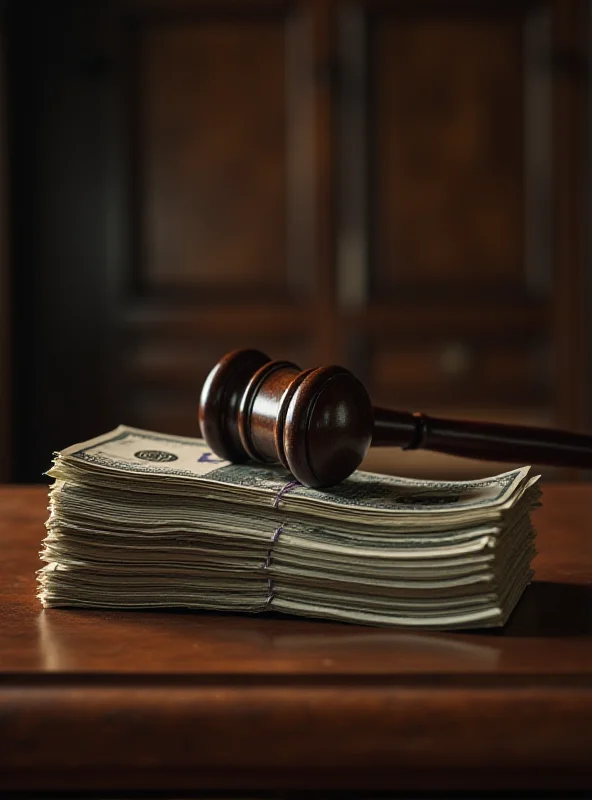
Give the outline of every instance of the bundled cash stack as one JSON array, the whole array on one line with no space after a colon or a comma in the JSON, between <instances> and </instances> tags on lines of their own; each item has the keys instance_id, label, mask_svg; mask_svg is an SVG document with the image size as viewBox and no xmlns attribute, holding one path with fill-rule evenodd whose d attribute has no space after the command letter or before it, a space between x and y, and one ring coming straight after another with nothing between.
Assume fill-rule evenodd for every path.
<instances>
[{"instance_id":1,"label":"bundled cash stack","mask_svg":"<svg viewBox=\"0 0 592 800\"><path fill-rule=\"evenodd\" d=\"M112 432L58 453L51 471L50 514L41 557L46 564L39 572L39 594L42 605L126 609L178 607L255 613L271 611L375 625L443 629L503 626L531 579L536 537L529 517L541 493L527 466L492 478L463 482L422 481L358 472L340 485L322 491L304 488L279 468L248 464L234 465L216 458L203 440L169 436L121 426Z\"/></svg>"}]
</instances>

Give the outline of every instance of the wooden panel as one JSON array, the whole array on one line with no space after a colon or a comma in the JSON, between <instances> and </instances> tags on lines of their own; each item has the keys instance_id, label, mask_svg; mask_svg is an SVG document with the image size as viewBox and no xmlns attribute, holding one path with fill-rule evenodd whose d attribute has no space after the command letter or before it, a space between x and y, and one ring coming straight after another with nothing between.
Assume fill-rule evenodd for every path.
<instances>
[{"instance_id":1,"label":"wooden panel","mask_svg":"<svg viewBox=\"0 0 592 800\"><path fill-rule=\"evenodd\" d=\"M119 422L143 419L184 426L193 412L195 369L193 348L221 350L261 342L275 355L289 355L302 336L309 364L343 360L350 338L358 339L349 366L379 380L393 354L399 379L382 383L386 401L397 403L404 391L415 394L414 356L402 366L403 350L419 330L437 348L504 335L504 383L519 408L538 386L541 412L557 398L563 424L577 428L592 404L583 402L582 377L587 371L590 398L590 302L582 290L586 280L584 236L588 7L584 0L537 2L414 0L349 3L277 3L272 0L130 0L97 4L29 0L13 4L11 171L15 173L11 236L17 303L12 320L23 370L14 371L18 392L14 404L15 476L38 480L53 450ZM445 391L451 408L467 407L468 392L490 384L453 381ZM557 358L543 379L533 377L534 354L549 346ZM344 9L350 12L336 70L334 41ZM433 357L420 346L426 386ZM350 145L334 160L334 144L345 136ZM549 205L549 170L553 179L555 206ZM335 251L348 269L334 271ZM441 380L435 376L430 393L436 397ZM515 381L522 358L526 377ZM487 394L472 398L485 408Z\"/></svg>"},{"instance_id":2,"label":"wooden panel","mask_svg":"<svg viewBox=\"0 0 592 800\"><path fill-rule=\"evenodd\" d=\"M390 340L382 338L371 343L371 384L375 397L381 402L410 405L419 411L450 406L496 407L500 409L543 406L549 394L549 348L529 339L516 343L501 336L490 339L457 339L444 337L429 341L420 336Z\"/></svg>"},{"instance_id":3,"label":"wooden panel","mask_svg":"<svg viewBox=\"0 0 592 800\"><path fill-rule=\"evenodd\" d=\"M311 336L304 326L302 304L308 302L315 278L313 223L314 164L312 52L312 22L304 10L281 3L164 4L137 1L128 7L127 39L134 56L128 61L131 134L133 138L133 268L121 325L120 382L125 419L132 424L187 435L197 434L196 405L205 375L224 352L240 347L257 347L277 357L309 358Z\"/></svg>"},{"instance_id":4,"label":"wooden panel","mask_svg":"<svg viewBox=\"0 0 592 800\"><path fill-rule=\"evenodd\" d=\"M0 481L8 481L11 476L10 452L11 410L11 393L12 389L10 355L10 313L11 305L9 299L10 286L9 281L8 220L8 182L6 152L6 120L7 116L5 67L6 67L5 49L6 45L4 19L0 23Z\"/></svg>"},{"instance_id":5,"label":"wooden panel","mask_svg":"<svg viewBox=\"0 0 592 800\"><path fill-rule=\"evenodd\" d=\"M314 285L313 197L312 36L308 14L282 4L223 4L217 7L193 2L181 14L176 6L152 8L150 3L136 3L130 29L134 55L130 63L131 121L135 148L133 205L135 221L133 274L123 319L120 373L125 418L134 425L189 435L197 434L196 405L205 375L224 352L240 347L257 347L281 358L309 358L310 334L303 327L303 310L298 310Z\"/></svg>"},{"instance_id":6,"label":"wooden panel","mask_svg":"<svg viewBox=\"0 0 592 800\"><path fill-rule=\"evenodd\" d=\"M339 92L341 193L338 280L342 335L347 344L350 366L366 380L375 398L382 404L476 415L483 409L488 417L526 415L526 419L552 419L555 347L552 302L555 276L551 221L553 76L550 69L553 21L549 2L403 2L373 3L368 1L347 6L339 16L339 48L343 69Z\"/></svg>"},{"instance_id":7,"label":"wooden panel","mask_svg":"<svg viewBox=\"0 0 592 800\"><path fill-rule=\"evenodd\" d=\"M370 175L375 187L376 212L373 236L376 259L376 290L393 289L399 284L427 287L456 285L474 294L476 286L502 286L506 291L523 281L523 154L522 19L519 15L436 14L370 16L368 42L371 97L371 135L376 151Z\"/></svg>"},{"instance_id":8,"label":"wooden panel","mask_svg":"<svg viewBox=\"0 0 592 800\"><path fill-rule=\"evenodd\" d=\"M124 416L129 424L154 430L185 435L199 435L197 420L197 405L204 379L209 371L224 353L244 345L261 350L272 358L290 360L303 367L312 366L310 340L305 331L299 333L286 331L278 333L260 331L253 333L245 344L231 333L203 339L181 334L165 335L161 332L129 338L122 356L126 405Z\"/></svg>"},{"instance_id":9,"label":"wooden panel","mask_svg":"<svg viewBox=\"0 0 592 800\"><path fill-rule=\"evenodd\" d=\"M340 184L339 293L342 307L404 302L408 297L435 302L491 302L493 297L524 299L527 294L543 303L550 293L552 275L551 220L552 155L551 148L552 93L551 62L552 21L548 3L430 2L419 0L414 3L394 2L378 5L368 2L349 6L338 16L342 73L339 95Z\"/></svg>"},{"instance_id":10,"label":"wooden panel","mask_svg":"<svg viewBox=\"0 0 592 800\"><path fill-rule=\"evenodd\" d=\"M553 7L553 31L555 54L555 77L554 138L553 143L556 208L554 223L554 250L556 262L555 308L557 337L556 358L556 399L559 423L567 427L592 430L592 280L590 264L590 205L592 178L590 167L590 73L591 43L590 34L591 6L583 0L573 0L570 4L557 0Z\"/></svg>"},{"instance_id":11,"label":"wooden panel","mask_svg":"<svg viewBox=\"0 0 592 800\"><path fill-rule=\"evenodd\" d=\"M261 295L288 295L307 282L310 267L311 228L303 217L310 213L311 169L310 140L306 114L302 114L293 129L288 127L294 107L300 108L307 51L300 20L290 21L280 6L275 12L199 13L198 8L190 17L145 19L136 28L135 86L137 163L139 228L136 279L143 292L157 293L166 290L208 296L212 291L249 300ZM301 171L298 180L293 182L295 161ZM300 256L297 271L289 256ZM296 229L299 241L292 241Z\"/></svg>"}]
</instances>

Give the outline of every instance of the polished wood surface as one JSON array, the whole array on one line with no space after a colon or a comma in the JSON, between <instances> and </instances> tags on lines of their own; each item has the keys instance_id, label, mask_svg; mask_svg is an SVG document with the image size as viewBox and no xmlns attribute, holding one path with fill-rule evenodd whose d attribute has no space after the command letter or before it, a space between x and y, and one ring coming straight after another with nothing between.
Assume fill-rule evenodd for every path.
<instances>
[{"instance_id":1,"label":"polished wood surface","mask_svg":"<svg viewBox=\"0 0 592 800\"><path fill-rule=\"evenodd\" d=\"M260 351L242 349L229 352L213 366L204 383L200 396L198 411L201 433L216 454L231 461L240 462L250 458L256 461L281 464L303 485L315 488L336 485L360 466L370 446L398 446L405 450L426 450L489 461L505 461L564 467L592 469L592 436L554 429L487 422L435 418L419 412L401 411L372 407L369 395L361 382L349 370L336 366L319 367L302 371L297 365L286 361L275 361Z\"/></svg>"},{"instance_id":2,"label":"polished wood surface","mask_svg":"<svg viewBox=\"0 0 592 800\"><path fill-rule=\"evenodd\" d=\"M379 629L277 616L234 616L223 614L42 610L35 596L35 574L47 503L45 488L0 488L0 789L241 789L245 790L313 788L338 789L558 789L592 787L592 486L545 485L542 508L535 513L539 552L535 578L505 629L451 634Z\"/></svg>"}]
</instances>

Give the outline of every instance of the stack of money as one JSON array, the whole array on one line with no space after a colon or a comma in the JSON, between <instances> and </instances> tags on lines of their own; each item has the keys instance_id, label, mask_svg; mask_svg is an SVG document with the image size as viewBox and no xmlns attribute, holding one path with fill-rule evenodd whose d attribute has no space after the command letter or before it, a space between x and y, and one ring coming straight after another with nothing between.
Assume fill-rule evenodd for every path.
<instances>
[{"instance_id":1,"label":"stack of money","mask_svg":"<svg viewBox=\"0 0 592 800\"><path fill-rule=\"evenodd\" d=\"M273 611L376 625L446 629L503 625L531 579L535 536L529 515L541 493L527 466L492 478L463 482L413 480L358 471L338 486L318 491L301 486L280 468L250 464L234 465L216 458L203 440L170 436L121 426L116 430L58 453L49 474L55 481L50 490L50 513L41 557L47 564L38 572L42 605L125 609L177 607L245 612Z\"/></svg>"}]
</instances>

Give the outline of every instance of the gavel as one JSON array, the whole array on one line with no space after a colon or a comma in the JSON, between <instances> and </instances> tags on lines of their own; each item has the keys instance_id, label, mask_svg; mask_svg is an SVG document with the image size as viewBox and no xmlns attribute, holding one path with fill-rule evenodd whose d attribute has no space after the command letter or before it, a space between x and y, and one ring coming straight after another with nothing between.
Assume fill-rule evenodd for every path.
<instances>
[{"instance_id":1,"label":"gavel","mask_svg":"<svg viewBox=\"0 0 592 800\"><path fill-rule=\"evenodd\" d=\"M291 362L274 360L258 350L242 349L228 353L214 366L204 382L199 401L199 422L202 435L213 452L223 459L238 463L248 460L283 465L300 484L315 488L332 486L347 478L362 462L370 446L398 446L405 450L423 449L479 459L592 469L592 436L546 428L438 418L415 412L390 410L374 407L363 384L347 369L337 366L325 366L303 370Z\"/></svg>"}]
</instances>

